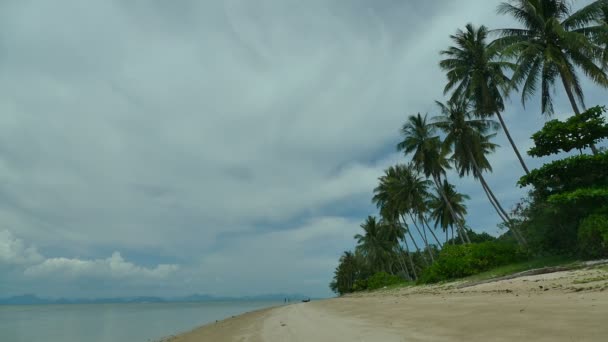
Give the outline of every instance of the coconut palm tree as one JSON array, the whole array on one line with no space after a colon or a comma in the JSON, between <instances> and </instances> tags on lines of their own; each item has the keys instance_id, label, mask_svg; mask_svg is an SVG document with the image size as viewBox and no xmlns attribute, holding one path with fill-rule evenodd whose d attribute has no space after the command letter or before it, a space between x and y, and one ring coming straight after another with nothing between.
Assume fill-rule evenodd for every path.
<instances>
[{"instance_id":1,"label":"coconut palm tree","mask_svg":"<svg viewBox=\"0 0 608 342\"><path fill-rule=\"evenodd\" d=\"M423 116L419 114L415 116L410 116L401 129L403 140L397 145L397 149L404 152L405 155L412 154L412 162L426 177L432 179L435 185L445 202L455 222L459 222L458 217L452 208L450 202L442 194L440 185L442 178L446 177L446 170L451 168L450 164L446 157L449 151L441 141L439 136L435 135L435 127L428 123L427 119L427 115ZM468 235L459 223L458 228L469 242Z\"/></svg>"},{"instance_id":2,"label":"coconut palm tree","mask_svg":"<svg viewBox=\"0 0 608 342\"><path fill-rule=\"evenodd\" d=\"M444 143L453 150L452 159L461 177L471 174L479 180L490 202L506 225L511 228L522 244L526 243L512 226L508 214L504 209L485 180L484 171L493 171L486 155L494 151L497 146L489 141L496 134L488 134L499 128L497 123L489 119L475 118L470 102L463 98L456 101L450 101L446 104L437 102L442 114L434 118L435 126L445 133Z\"/></svg>"},{"instance_id":3,"label":"coconut palm tree","mask_svg":"<svg viewBox=\"0 0 608 342\"><path fill-rule=\"evenodd\" d=\"M450 213L445 201L442 200L440 195L438 196L432 195L429 205L431 209L431 217L434 221L435 227L440 226L446 234L446 243L448 240L448 228L451 228L453 236L454 225L459 223L455 221ZM458 217L461 222L464 222L464 217L467 213L467 208L463 201L470 199L468 195L462 194L456 191L453 185L444 180L442 184L442 191L448 199L451 204L451 206L457 213ZM465 243L461 234L459 234L462 242Z\"/></svg>"},{"instance_id":4,"label":"coconut palm tree","mask_svg":"<svg viewBox=\"0 0 608 342\"><path fill-rule=\"evenodd\" d=\"M501 59L500 52L495 46L487 44L488 29L484 26L476 28L471 24L467 24L465 30L457 30L456 34L450 36L454 44L440 53L447 58L440 61L440 66L447 74L448 82L444 89L444 95L453 90L451 99L455 101L459 98L464 97L469 98L473 103L475 114L480 117L487 117L496 115L524 171L529 175L529 171L500 113L505 109L503 94L507 94L511 83L510 79L505 75L504 70L514 70L516 65Z\"/></svg>"},{"instance_id":5,"label":"coconut palm tree","mask_svg":"<svg viewBox=\"0 0 608 342\"><path fill-rule=\"evenodd\" d=\"M403 259L403 255L406 254L408 255L412 269L413 274L413 279L417 279L417 276L414 263L408 248L404 251L400 243L402 241L405 239L406 229L401 225L397 222L393 222L382 220L381 223L386 231L387 238L392 246L393 246L397 261L399 262L403 271L407 276L411 278L409 271L405 262Z\"/></svg>"},{"instance_id":6,"label":"coconut palm tree","mask_svg":"<svg viewBox=\"0 0 608 342\"><path fill-rule=\"evenodd\" d=\"M595 2L595 7L586 7L573 12L568 0L513 0L499 4L498 13L512 16L523 27L497 30L501 36L493 43L503 51L504 56L514 58L517 65L512 78L513 83L521 86L523 104L537 92L540 80L541 104L542 113L553 114L553 102L551 93L556 81L560 79L575 114L580 114L579 104L584 108L584 96L577 70L579 69L594 82L604 87L608 87L608 75L596 62L601 61L604 50L585 34L585 30L593 24L597 17L597 9L604 1ZM596 149L592 147L595 154Z\"/></svg>"},{"instance_id":7,"label":"coconut palm tree","mask_svg":"<svg viewBox=\"0 0 608 342\"><path fill-rule=\"evenodd\" d=\"M597 46L603 50L599 62L605 72L608 65L608 0L601 0L599 1L594 1L582 8L578 10L576 16L570 16L575 20L570 20L566 22L573 32L581 33Z\"/></svg>"},{"instance_id":8,"label":"coconut palm tree","mask_svg":"<svg viewBox=\"0 0 608 342\"><path fill-rule=\"evenodd\" d=\"M427 189L428 185L428 181L424 180L417 176L415 168L411 165L400 165L392 166L385 170L385 174L379 178L379 184L374 190L374 196L372 200L376 204L385 220L389 222L397 222L401 221L406 228L406 232L410 237L417 250L419 250L417 243L407 225L406 215L410 215L413 210L412 205L420 198L426 198L428 195ZM432 262L434 258L428 241L414 220L412 222L424 242L430 257Z\"/></svg>"},{"instance_id":9,"label":"coconut palm tree","mask_svg":"<svg viewBox=\"0 0 608 342\"><path fill-rule=\"evenodd\" d=\"M372 216L368 216L364 223L360 226L363 230L365 234L357 234L353 237L357 240L357 247L369 262L371 269L377 272L382 271L389 271L388 265L388 261L392 247L389 238L385 229L376 218Z\"/></svg>"}]
</instances>

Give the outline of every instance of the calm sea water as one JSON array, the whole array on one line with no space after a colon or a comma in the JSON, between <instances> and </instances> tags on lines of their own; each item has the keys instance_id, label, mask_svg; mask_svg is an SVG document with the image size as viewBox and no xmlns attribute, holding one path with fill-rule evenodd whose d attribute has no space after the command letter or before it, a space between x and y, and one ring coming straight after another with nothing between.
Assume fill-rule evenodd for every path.
<instances>
[{"instance_id":1,"label":"calm sea water","mask_svg":"<svg viewBox=\"0 0 608 342\"><path fill-rule=\"evenodd\" d=\"M0 306L0 341L5 342L141 342L154 341L166 336L190 330L200 325L249 311L277 305L282 303L252 301L254 302L228 302L182 303L66 305Z\"/></svg>"}]
</instances>

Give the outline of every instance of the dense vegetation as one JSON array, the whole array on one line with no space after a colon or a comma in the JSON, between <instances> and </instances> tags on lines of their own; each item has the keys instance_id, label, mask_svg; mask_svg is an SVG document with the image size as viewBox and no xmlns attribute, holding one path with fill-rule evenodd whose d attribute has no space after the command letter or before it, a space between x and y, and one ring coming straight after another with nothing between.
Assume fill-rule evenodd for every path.
<instances>
[{"instance_id":1,"label":"dense vegetation","mask_svg":"<svg viewBox=\"0 0 608 342\"><path fill-rule=\"evenodd\" d=\"M476 274L492 268L548 255L565 255L592 258L608 256L608 152L598 147L608 135L604 106L586 109L579 72L601 87L608 88L608 0L599 0L575 11L567 0L513 0L499 5L497 13L512 16L520 27L490 31L484 26L468 25L451 36L453 45L441 52L442 59L439 65L446 73L445 102L437 102L436 116L416 114L409 117L401 129L402 140L397 147L406 157L403 163L388 168L380 178L372 199L379 211L378 217L369 216L361 226L362 232L356 235L356 249L343 253L330 286L338 294L384 287L407 281L430 283ZM505 97L520 91L523 104L539 92L542 115L553 115L553 97L558 80L567 96L574 114L565 121L550 120L533 136L534 146L527 153L534 158L559 157L534 170L530 170L511 136L502 114L505 108ZM493 170L487 156L499 148L492 140L500 130L504 132L521 166L522 176L517 185L530 188L528 196L511 211L507 211L484 177ZM497 239L485 233L478 234L466 223L468 195L460 193L448 175L450 169L461 178L471 176L478 181L507 233Z\"/></svg>"}]
</instances>

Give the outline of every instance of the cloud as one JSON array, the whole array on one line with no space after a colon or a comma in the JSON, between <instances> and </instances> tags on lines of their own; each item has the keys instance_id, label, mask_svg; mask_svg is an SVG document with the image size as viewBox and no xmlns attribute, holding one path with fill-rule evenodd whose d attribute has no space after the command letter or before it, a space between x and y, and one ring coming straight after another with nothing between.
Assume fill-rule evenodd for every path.
<instances>
[{"instance_id":1,"label":"cloud","mask_svg":"<svg viewBox=\"0 0 608 342\"><path fill-rule=\"evenodd\" d=\"M2 236L1 262L30 267L27 276L11 273L11 292L35 288L35 277L103 277L117 279L128 273L151 281L171 271L176 279L157 291L178 292L265 291L272 287L297 288L312 279L316 282L309 290L328 295L327 284L341 250L353 247L352 237L362 219L376 211L370 202L372 190L383 168L404 158L394 152L401 125L410 113L436 113L432 102L443 97L444 76L437 66L440 50L449 44L449 35L468 22L503 26L509 19L495 15L496 2L479 0L453 1L255 1L94 1L67 1L59 2L0 2L0 50L5 51L0 67L0 220L18 236L39 248L25 253L13 237ZM492 158L496 171L486 178L509 208L523 192L512 191L518 176L516 160L500 132L497 142L503 146ZM524 111L515 98L504 116L516 141L525 144L532 131L543 123L532 101ZM473 229L493 231L498 219L490 211L476 182L458 181L459 190L473 196L469 219ZM45 289L59 295L78 295L83 287L60 282ZM603 93L588 93L588 103L601 101ZM92 282L87 289L92 294L102 290L100 285ZM567 111L567 102L557 99L557 111ZM53 256L35 261L37 254ZM106 258L115 250L123 253Z\"/></svg>"},{"instance_id":2,"label":"cloud","mask_svg":"<svg viewBox=\"0 0 608 342\"><path fill-rule=\"evenodd\" d=\"M22 240L17 238L9 230L2 230L0 233L0 264L11 265L31 265L42 261L43 257L38 252L36 248L31 246L26 246Z\"/></svg>"},{"instance_id":3,"label":"cloud","mask_svg":"<svg viewBox=\"0 0 608 342\"><path fill-rule=\"evenodd\" d=\"M160 264L153 268L142 267L124 259L119 252L115 252L107 259L85 259L60 257L52 258L46 258L39 253L36 247L27 245L24 241L16 237L9 230L2 230L0 234L0 265L17 266L22 269L24 276L47 279L51 278L66 281L70 281L76 278L90 278L124 280L135 280L140 282L148 280L156 280L166 278L179 270L179 266L175 264Z\"/></svg>"},{"instance_id":4,"label":"cloud","mask_svg":"<svg viewBox=\"0 0 608 342\"><path fill-rule=\"evenodd\" d=\"M179 269L179 265L169 264L163 264L159 265L154 268L147 268L136 265L130 262L125 261L119 252L114 252L111 257L106 259L88 260L61 258L50 258L39 264L29 267L25 270L24 274L28 276L40 277L49 276L88 277L103 278L107 277L112 278L122 279L126 278L145 279L149 278L154 279L165 278L174 273Z\"/></svg>"}]
</instances>

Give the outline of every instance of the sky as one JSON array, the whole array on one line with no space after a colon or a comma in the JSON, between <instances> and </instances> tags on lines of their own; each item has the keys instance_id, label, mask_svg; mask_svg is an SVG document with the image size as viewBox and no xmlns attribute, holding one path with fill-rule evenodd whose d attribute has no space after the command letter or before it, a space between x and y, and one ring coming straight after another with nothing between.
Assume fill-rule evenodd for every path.
<instances>
[{"instance_id":1,"label":"sky","mask_svg":"<svg viewBox=\"0 0 608 342\"><path fill-rule=\"evenodd\" d=\"M400 127L412 113L438 114L434 101L443 99L444 74L438 69L439 51L449 46L449 35L470 22L496 28L516 25L508 18L494 14L499 1L477 0L396 1L388 0L132 1L31 1L9 0L0 3L0 297L30 293L48 297L92 297L146 295L173 296L197 293L234 296L274 293L298 293L318 297L331 296L328 286L342 251L353 249L361 221L377 212L371 201L372 191L386 167L407 159L396 151ZM490 159L495 171L485 177L508 209L527 192L514 185L523 172L502 132L495 141L502 146ZM522 108L518 95L511 96L504 117L521 151L531 148L529 136L545 122L535 98ZM476 181L451 177L460 191L470 195L468 223L476 231L500 235L497 218ZM605 104L606 92L585 81L587 105ZM561 89L556 89L556 118L572 114ZM538 167L544 160L525 157L530 167Z\"/></svg>"}]
</instances>

